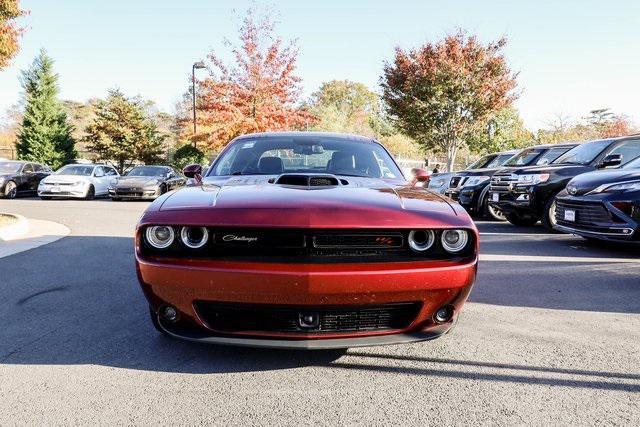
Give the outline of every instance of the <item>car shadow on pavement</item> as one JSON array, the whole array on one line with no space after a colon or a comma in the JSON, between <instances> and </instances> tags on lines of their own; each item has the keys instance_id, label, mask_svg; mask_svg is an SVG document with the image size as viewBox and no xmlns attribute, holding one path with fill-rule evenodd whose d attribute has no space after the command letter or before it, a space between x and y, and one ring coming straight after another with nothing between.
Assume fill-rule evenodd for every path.
<instances>
[{"instance_id":1,"label":"car shadow on pavement","mask_svg":"<svg viewBox=\"0 0 640 427\"><path fill-rule=\"evenodd\" d=\"M454 361L443 359L423 359L416 362L441 364L462 363L478 368L478 372L458 372L435 368L353 363L367 358L359 352L331 351L290 351L211 346L165 338L157 333L149 320L147 304L138 284L135 272L133 239L123 237L69 236L48 245L0 259L0 300L3 308L0 312L0 365L94 365L163 372L210 374L234 372L250 372L289 369L312 366L436 376L455 378L474 378L487 381L503 381L613 389L629 389L625 382L618 385L606 382L554 379L486 372L481 362ZM519 297L511 300L511 304L527 306L532 304L519 288ZM565 292L576 292L581 283L570 284L563 278ZM544 368L520 367L533 372L555 372ZM532 290L536 297L541 291L539 287ZM496 369L519 369L495 365ZM490 299L491 294L485 292L481 298ZM569 301L565 308L576 306ZM390 359L397 356L376 356ZM633 391L638 391L638 386L631 386Z\"/></svg>"}]
</instances>

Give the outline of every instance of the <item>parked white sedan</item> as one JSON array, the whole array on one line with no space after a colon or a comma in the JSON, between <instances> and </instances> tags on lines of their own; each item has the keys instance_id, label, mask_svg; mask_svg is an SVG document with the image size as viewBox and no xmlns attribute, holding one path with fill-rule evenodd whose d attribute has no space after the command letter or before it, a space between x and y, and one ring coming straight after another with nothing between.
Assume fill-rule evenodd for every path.
<instances>
[{"instance_id":1,"label":"parked white sedan","mask_svg":"<svg viewBox=\"0 0 640 427\"><path fill-rule=\"evenodd\" d=\"M40 181L38 188L38 195L43 199L50 199L54 197L67 198L78 198L91 199L97 196L107 196L110 183L113 179L119 177L118 172L112 167L107 165L85 164L71 164L63 167L51 175Z\"/></svg>"}]
</instances>

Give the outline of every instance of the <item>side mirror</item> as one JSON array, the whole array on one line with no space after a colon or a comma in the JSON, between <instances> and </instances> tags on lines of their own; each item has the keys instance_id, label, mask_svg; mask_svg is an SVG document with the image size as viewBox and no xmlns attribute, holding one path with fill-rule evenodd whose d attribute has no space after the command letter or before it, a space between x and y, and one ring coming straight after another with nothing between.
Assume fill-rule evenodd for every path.
<instances>
[{"instance_id":1,"label":"side mirror","mask_svg":"<svg viewBox=\"0 0 640 427\"><path fill-rule=\"evenodd\" d=\"M413 168L411 172L413 176L412 182L411 182L414 187L423 187L429 184L430 178L430 173L423 169L417 168Z\"/></svg>"},{"instance_id":2,"label":"side mirror","mask_svg":"<svg viewBox=\"0 0 640 427\"><path fill-rule=\"evenodd\" d=\"M619 166L622 162L623 156L620 154L609 154L599 163L598 168L605 168L615 166Z\"/></svg>"},{"instance_id":3,"label":"side mirror","mask_svg":"<svg viewBox=\"0 0 640 427\"><path fill-rule=\"evenodd\" d=\"M183 170L183 174L188 178L190 178L194 179L196 184L200 183L202 179L202 169L201 165L197 164L191 164L186 166Z\"/></svg>"}]
</instances>

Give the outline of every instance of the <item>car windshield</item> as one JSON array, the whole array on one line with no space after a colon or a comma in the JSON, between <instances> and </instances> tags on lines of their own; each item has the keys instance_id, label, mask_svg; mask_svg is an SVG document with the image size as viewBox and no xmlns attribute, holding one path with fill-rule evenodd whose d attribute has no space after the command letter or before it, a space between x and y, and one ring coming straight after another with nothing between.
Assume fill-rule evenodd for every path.
<instances>
[{"instance_id":1,"label":"car windshield","mask_svg":"<svg viewBox=\"0 0 640 427\"><path fill-rule=\"evenodd\" d=\"M377 143L330 136L271 136L253 139L245 138L235 141L218 157L209 171L208 176L246 175L276 175L284 173L327 173L336 175L394 179L402 178L402 174L390 156L382 146Z\"/></svg>"},{"instance_id":2,"label":"car windshield","mask_svg":"<svg viewBox=\"0 0 640 427\"><path fill-rule=\"evenodd\" d=\"M153 166L143 166L139 167L136 167L130 170L126 175L132 177L164 177L168 175L167 168L163 167Z\"/></svg>"},{"instance_id":3,"label":"car windshield","mask_svg":"<svg viewBox=\"0 0 640 427\"><path fill-rule=\"evenodd\" d=\"M493 168L504 165L507 161L513 157L513 154L501 154L497 156L491 161L485 165L484 164L484 168Z\"/></svg>"},{"instance_id":4,"label":"car windshield","mask_svg":"<svg viewBox=\"0 0 640 427\"><path fill-rule=\"evenodd\" d=\"M612 143L608 140L600 140L579 145L570 150L551 163L558 164L564 163L571 164L578 164L585 165L590 163Z\"/></svg>"},{"instance_id":5,"label":"car windshield","mask_svg":"<svg viewBox=\"0 0 640 427\"><path fill-rule=\"evenodd\" d=\"M482 168L491 161L497 157L498 156L494 154L490 154L482 157L468 166L467 167L466 169L469 170Z\"/></svg>"},{"instance_id":6,"label":"car windshield","mask_svg":"<svg viewBox=\"0 0 640 427\"><path fill-rule=\"evenodd\" d=\"M68 175L85 176L89 176L93 173L94 166L70 165L62 168L55 173L58 175Z\"/></svg>"},{"instance_id":7,"label":"car windshield","mask_svg":"<svg viewBox=\"0 0 640 427\"><path fill-rule=\"evenodd\" d=\"M640 169L640 157L637 158L629 162L621 168L626 169Z\"/></svg>"},{"instance_id":8,"label":"car windshield","mask_svg":"<svg viewBox=\"0 0 640 427\"><path fill-rule=\"evenodd\" d=\"M17 173L20 169L22 165L22 163L14 162L0 162L0 173L6 174L11 173Z\"/></svg>"},{"instance_id":9,"label":"car windshield","mask_svg":"<svg viewBox=\"0 0 640 427\"><path fill-rule=\"evenodd\" d=\"M506 162L505 161L504 166L519 166L528 165L532 163L544 150L540 149L526 149L512 157Z\"/></svg>"}]
</instances>

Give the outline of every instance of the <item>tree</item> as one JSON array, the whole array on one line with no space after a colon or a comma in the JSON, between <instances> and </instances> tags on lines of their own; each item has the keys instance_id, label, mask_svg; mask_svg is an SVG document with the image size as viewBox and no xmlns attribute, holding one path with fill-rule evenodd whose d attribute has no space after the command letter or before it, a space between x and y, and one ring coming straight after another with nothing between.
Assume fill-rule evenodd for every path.
<instances>
[{"instance_id":1,"label":"tree","mask_svg":"<svg viewBox=\"0 0 640 427\"><path fill-rule=\"evenodd\" d=\"M67 120L67 116L61 104L57 99L58 91L58 75L53 72L53 61L42 49L29 69L22 72L21 81L24 92L24 98L25 108L21 126L18 132L17 154L20 159L35 161L47 164L56 169L76 158L75 141L72 136L72 129Z\"/></svg>"},{"instance_id":2,"label":"tree","mask_svg":"<svg viewBox=\"0 0 640 427\"><path fill-rule=\"evenodd\" d=\"M181 169L190 164L202 164L206 159L205 154L191 144L187 144L177 149L173 156L173 164L176 168Z\"/></svg>"},{"instance_id":3,"label":"tree","mask_svg":"<svg viewBox=\"0 0 640 427\"><path fill-rule=\"evenodd\" d=\"M300 78L294 74L298 50L294 43L283 45L282 40L274 34L275 24L268 16L257 17L253 10L249 10L239 30L240 43L236 45L229 43L234 61L226 65L214 51L208 55L210 76L199 83L198 98L198 121L200 134L195 136L196 140L205 142L212 150L219 150L237 135L250 132L287 130L304 128L313 122L313 117L297 105L300 93Z\"/></svg>"},{"instance_id":4,"label":"tree","mask_svg":"<svg viewBox=\"0 0 640 427\"><path fill-rule=\"evenodd\" d=\"M496 152L528 147L535 140L533 133L527 130L517 110L512 107L507 107L500 110L487 121L483 130L482 128L468 141L470 146L477 152Z\"/></svg>"},{"instance_id":5,"label":"tree","mask_svg":"<svg viewBox=\"0 0 640 427\"><path fill-rule=\"evenodd\" d=\"M139 99L128 99L119 89L110 90L106 100L100 100L97 104L94 118L91 124L87 126L85 140L90 150L96 153L99 159L104 161L115 162L120 173L122 173L135 162L152 163L160 161L163 150L164 136L159 133L155 123L146 116L143 105Z\"/></svg>"},{"instance_id":6,"label":"tree","mask_svg":"<svg viewBox=\"0 0 640 427\"><path fill-rule=\"evenodd\" d=\"M475 36L468 36L463 30L436 43L428 43L419 48L408 51L396 48L394 61L385 63L381 84L385 101L390 115L401 130L413 138L426 149L435 149L446 153L449 171L453 166L458 150L473 141L473 137L486 123L488 118L497 111L510 105L517 96L514 92L517 74L511 72L501 51L507 43L504 38L483 46Z\"/></svg>"},{"instance_id":7,"label":"tree","mask_svg":"<svg viewBox=\"0 0 640 427\"><path fill-rule=\"evenodd\" d=\"M20 9L19 0L0 0L0 71L9 65L9 61L16 55L19 49L18 40L24 30L16 25L15 19L26 14L26 12Z\"/></svg>"}]
</instances>

